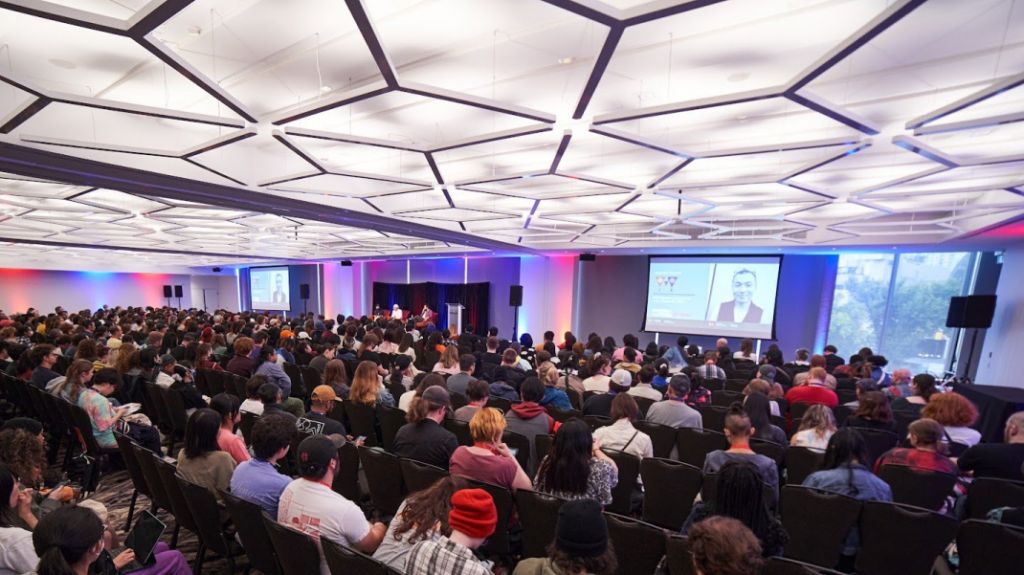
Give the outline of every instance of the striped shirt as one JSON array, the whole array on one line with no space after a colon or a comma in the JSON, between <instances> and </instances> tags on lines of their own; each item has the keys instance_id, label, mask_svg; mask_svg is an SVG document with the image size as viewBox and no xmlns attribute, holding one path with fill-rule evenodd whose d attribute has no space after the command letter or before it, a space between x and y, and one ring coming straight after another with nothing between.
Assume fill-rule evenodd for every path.
<instances>
[{"instance_id":1,"label":"striped shirt","mask_svg":"<svg viewBox=\"0 0 1024 575\"><path fill-rule=\"evenodd\" d=\"M416 544L409 555L405 571L406 575L490 575L492 571L476 558L471 550L464 546L456 543L442 536L432 540L424 540Z\"/></svg>"}]
</instances>

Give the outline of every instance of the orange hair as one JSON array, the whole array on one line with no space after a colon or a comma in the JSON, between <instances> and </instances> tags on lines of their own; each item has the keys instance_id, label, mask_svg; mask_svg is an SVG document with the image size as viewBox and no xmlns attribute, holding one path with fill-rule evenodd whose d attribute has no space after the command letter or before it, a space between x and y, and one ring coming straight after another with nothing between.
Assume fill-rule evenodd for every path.
<instances>
[{"instance_id":1,"label":"orange hair","mask_svg":"<svg viewBox=\"0 0 1024 575\"><path fill-rule=\"evenodd\" d=\"M961 427L966 427L974 424L979 415L977 408L971 401L962 395L954 392L938 393L931 396L929 401L922 410L921 417L935 420L944 426Z\"/></svg>"}]
</instances>

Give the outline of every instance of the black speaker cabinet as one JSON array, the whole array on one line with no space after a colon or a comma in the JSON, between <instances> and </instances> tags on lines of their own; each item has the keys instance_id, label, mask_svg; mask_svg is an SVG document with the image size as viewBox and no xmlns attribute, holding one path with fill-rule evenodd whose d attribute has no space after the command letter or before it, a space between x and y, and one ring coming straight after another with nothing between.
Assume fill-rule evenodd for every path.
<instances>
[{"instance_id":1,"label":"black speaker cabinet","mask_svg":"<svg viewBox=\"0 0 1024 575\"><path fill-rule=\"evenodd\" d=\"M174 297L178 298L182 298L183 296L183 286L179 285L175 285L174 288Z\"/></svg>"},{"instance_id":2,"label":"black speaker cabinet","mask_svg":"<svg viewBox=\"0 0 1024 575\"><path fill-rule=\"evenodd\" d=\"M164 284L163 289L164 298L171 298L173 295L172 286L170 285L165 285Z\"/></svg>"},{"instance_id":3,"label":"black speaker cabinet","mask_svg":"<svg viewBox=\"0 0 1024 575\"><path fill-rule=\"evenodd\" d=\"M509 305L515 307L522 306L523 290L522 285L511 285L509 293Z\"/></svg>"},{"instance_id":4,"label":"black speaker cabinet","mask_svg":"<svg viewBox=\"0 0 1024 575\"><path fill-rule=\"evenodd\" d=\"M946 322L946 327L968 328L990 328L995 311L996 301L996 295L974 295L972 296L951 297Z\"/></svg>"},{"instance_id":5,"label":"black speaker cabinet","mask_svg":"<svg viewBox=\"0 0 1024 575\"><path fill-rule=\"evenodd\" d=\"M300 284L300 299L310 299L310 284Z\"/></svg>"}]
</instances>

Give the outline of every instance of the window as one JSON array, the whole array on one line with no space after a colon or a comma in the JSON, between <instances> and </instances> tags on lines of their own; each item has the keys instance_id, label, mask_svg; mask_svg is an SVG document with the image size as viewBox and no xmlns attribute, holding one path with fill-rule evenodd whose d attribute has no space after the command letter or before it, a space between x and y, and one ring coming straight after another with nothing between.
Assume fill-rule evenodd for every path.
<instances>
[{"instance_id":1,"label":"window","mask_svg":"<svg viewBox=\"0 0 1024 575\"><path fill-rule=\"evenodd\" d=\"M969 293L977 254L969 252L940 252L935 253L853 253L840 255L828 339L846 357L866 346L888 359L887 371L900 367L909 368L913 373L928 372L939 375L946 370L954 351L957 329L944 327L950 297Z\"/></svg>"}]
</instances>

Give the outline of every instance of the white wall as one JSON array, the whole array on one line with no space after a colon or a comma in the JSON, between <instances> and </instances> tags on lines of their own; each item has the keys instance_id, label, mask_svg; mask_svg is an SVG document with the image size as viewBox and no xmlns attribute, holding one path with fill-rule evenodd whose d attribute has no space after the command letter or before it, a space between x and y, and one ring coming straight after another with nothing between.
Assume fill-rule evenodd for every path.
<instances>
[{"instance_id":1,"label":"white wall","mask_svg":"<svg viewBox=\"0 0 1024 575\"><path fill-rule=\"evenodd\" d=\"M1003 264L996 293L997 303L992 327L987 331L975 380L979 384L1015 387L1024 387L1024 381L1019 372L1019 358L1024 357L1024 246L1017 246L1004 252Z\"/></svg>"},{"instance_id":2,"label":"white wall","mask_svg":"<svg viewBox=\"0 0 1024 575\"><path fill-rule=\"evenodd\" d=\"M31 306L43 312L52 311L57 305L69 310L97 309L103 306L167 306L167 301L163 296L163 285L183 285L181 306L186 308L192 306L192 294L190 288L190 276L177 274L119 273L10 269L0 269L0 309L9 312L22 312ZM178 306L178 298L171 298L171 305Z\"/></svg>"}]
</instances>

